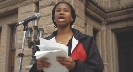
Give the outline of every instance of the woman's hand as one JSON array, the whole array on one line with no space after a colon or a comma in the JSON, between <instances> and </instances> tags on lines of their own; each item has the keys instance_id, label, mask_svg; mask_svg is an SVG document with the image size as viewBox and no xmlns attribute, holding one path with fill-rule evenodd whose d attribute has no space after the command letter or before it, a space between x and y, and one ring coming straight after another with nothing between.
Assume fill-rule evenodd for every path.
<instances>
[{"instance_id":1,"label":"woman's hand","mask_svg":"<svg viewBox=\"0 0 133 72\"><path fill-rule=\"evenodd\" d=\"M49 59L47 58L39 58L37 61L37 70L41 71L43 68L46 68L50 67L51 64L45 61Z\"/></svg>"},{"instance_id":2,"label":"woman's hand","mask_svg":"<svg viewBox=\"0 0 133 72\"><path fill-rule=\"evenodd\" d=\"M69 58L61 57L56 57L57 61L62 65L66 67L66 68L70 70L74 69L75 65L75 63L73 59L69 56L67 57Z\"/></svg>"}]
</instances>

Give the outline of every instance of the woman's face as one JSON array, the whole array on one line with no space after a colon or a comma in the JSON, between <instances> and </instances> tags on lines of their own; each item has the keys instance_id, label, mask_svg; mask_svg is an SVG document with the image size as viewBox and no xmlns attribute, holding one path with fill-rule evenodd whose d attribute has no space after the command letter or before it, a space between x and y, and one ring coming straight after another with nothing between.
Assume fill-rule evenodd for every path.
<instances>
[{"instance_id":1,"label":"woman's face","mask_svg":"<svg viewBox=\"0 0 133 72\"><path fill-rule=\"evenodd\" d=\"M70 22L73 20L71 15L71 11L70 7L66 4L65 3L61 3L56 7L55 12L55 17L54 21L56 22L58 28L59 27L63 27L70 26Z\"/></svg>"}]
</instances>

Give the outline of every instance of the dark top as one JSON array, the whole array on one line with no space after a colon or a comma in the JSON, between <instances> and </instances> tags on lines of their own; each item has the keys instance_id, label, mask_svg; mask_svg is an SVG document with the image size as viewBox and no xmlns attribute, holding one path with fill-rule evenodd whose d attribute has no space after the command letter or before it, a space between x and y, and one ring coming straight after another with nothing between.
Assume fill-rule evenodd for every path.
<instances>
[{"instance_id":1,"label":"dark top","mask_svg":"<svg viewBox=\"0 0 133 72\"><path fill-rule=\"evenodd\" d=\"M72 29L72 30L74 34L72 40L70 38L70 41L69 41L67 46L69 47L68 52L69 52L68 55L72 57L76 64L74 69L69 71L70 72L103 72L104 67L103 62L101 57L97 46L95 42L93 37L88 35L86 35L75 29ZM38 72L37 69L37 64L34 64L31 68L29 72ZM56 30L55 32L54 32L49 36L45 39L49 40L56 36L57 32ZM72 41L74 38L74 45L75 43L74 47L75 46L72 52L71 54L71 49L69 49L73 47L72 46L73 42ZM39 71L42 72L44 71Z\"/></svg>"},{"instance_id":2,"label":"dark top","mask_svg":"<svg viewBox=\"0 0 133 72\"><path fill-rule=\"evenodd\" d=\"M71 52L72 44L72 38L71 38L68 43L67 45L68 47L68 56L71 56Z\"/></svg>"}]
</instances>

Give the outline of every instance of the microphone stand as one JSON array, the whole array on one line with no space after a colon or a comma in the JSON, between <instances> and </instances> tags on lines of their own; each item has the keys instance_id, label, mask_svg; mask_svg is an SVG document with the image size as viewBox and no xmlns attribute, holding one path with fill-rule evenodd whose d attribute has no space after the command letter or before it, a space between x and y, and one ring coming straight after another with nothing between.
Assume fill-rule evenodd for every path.
<instances>
[{"instance_id":1,"label":"microphone stand","mask_svg":"<svg viewBox=\"0 0 133 72\"><path fill-rule=\"evenodd\" d=\"M19 65L19 71L18 72L21 72L22 69L22 60L23 60L23 57L24 55L23 52L24 52L24 44L25 44L25 39L28 41L28 48L31 48L32 47L32 59L31 59L30 65L32 65L36 63L36 57L34 56L36 51L39 51L39 48L36 45L41 44L39 43L39 35L38 35L38 32L39 30L38 30L38 26L37 26L38 25L38 20L39 18L37 18L36 20L34 20L33 30L34 29L34 38L33 39L35 39L33 41L31 39L32 38L32 35L30 34L30 31L32 31L32 28L28 28L28 22L26 21L25 22L22 22L24 27L23 32L24 31L24 36L23 36L23 40L22 40L22 52L17 55L20 57L20 65ZM22 24L20 23L16 25L16 27ZM41 31L42 32L42 31ZM43 35L43 34L42 35ZM33 47L32 46L33 46Z\"/></svg>"},{"instance_id":2,"label":"microphone stand","mask_svg":"<svg viewBox=\"0 0 133 72\"><path fill-rule=\"evenodd\" d=\"M38 27L36 26L32 28L34 28L34 39L32 45L33 43L32 52L32 58L30 64L31 65L32 65L36 63L36 57L34 56L36 51L38 51L36 44L37 46L38 44L37 37L37 33Z\"/></svg>"},{"instance_id":3,"label":"microphone stand","mask_svg":"<svg viewBox=\"0 0 133 72\"><path fill-rule=\"evenodd\" d=\"M28 27L28 22L27 22L23 24L24 27L23 32L24 30L24 34L22 42L22 52L17 55L20 57L20 61L19 70L18 72L21 72L22 66L22 62L24 54L23 55L24 50L25 38L26 31Z\"/></svg>"},{"instance_id":4,"label":"microphone stand","mask_svg":"<svg viewBox=\"0 0 133 72\"><path fill-rule=\"evenodd\" d=\"M37 27L38 23L38 19L34 20L34 22L33 28L34 34L32 44L33 44L32 53L32 58L30 64L31 65L35 64L36 62L36 57L34 56L36 51L40 50L39 49L36 45L40 44L39 43L38 34L38 25Z\"/></svg>"}]
</instances>

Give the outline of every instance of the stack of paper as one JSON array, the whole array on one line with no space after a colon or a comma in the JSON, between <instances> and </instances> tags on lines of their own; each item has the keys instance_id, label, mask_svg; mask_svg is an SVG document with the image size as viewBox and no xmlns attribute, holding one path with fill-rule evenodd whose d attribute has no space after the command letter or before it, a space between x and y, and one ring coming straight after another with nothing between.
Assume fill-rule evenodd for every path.
<instances>
[{"instance_id":1,"label":"stack of paper","mask_svg":"<svg viewBox=\"0 0 133 72\"><path fill-rule=\"evenodd\" d=\"M40 51L37 51L35 54L35 55L37 59L40 58L44 58L45 57L50 58L46 61L50 63L51 63L51 64L49 68L44 68L44 70L43 68L44 72L69 72L69 71L66 67L62 66L59 62L56 61L56 57L68 57L68 47L65 45L53 42L52 41L41 38L40 39L40 45L36 45L39 47Z\"/></svg>"}]
</instances>

